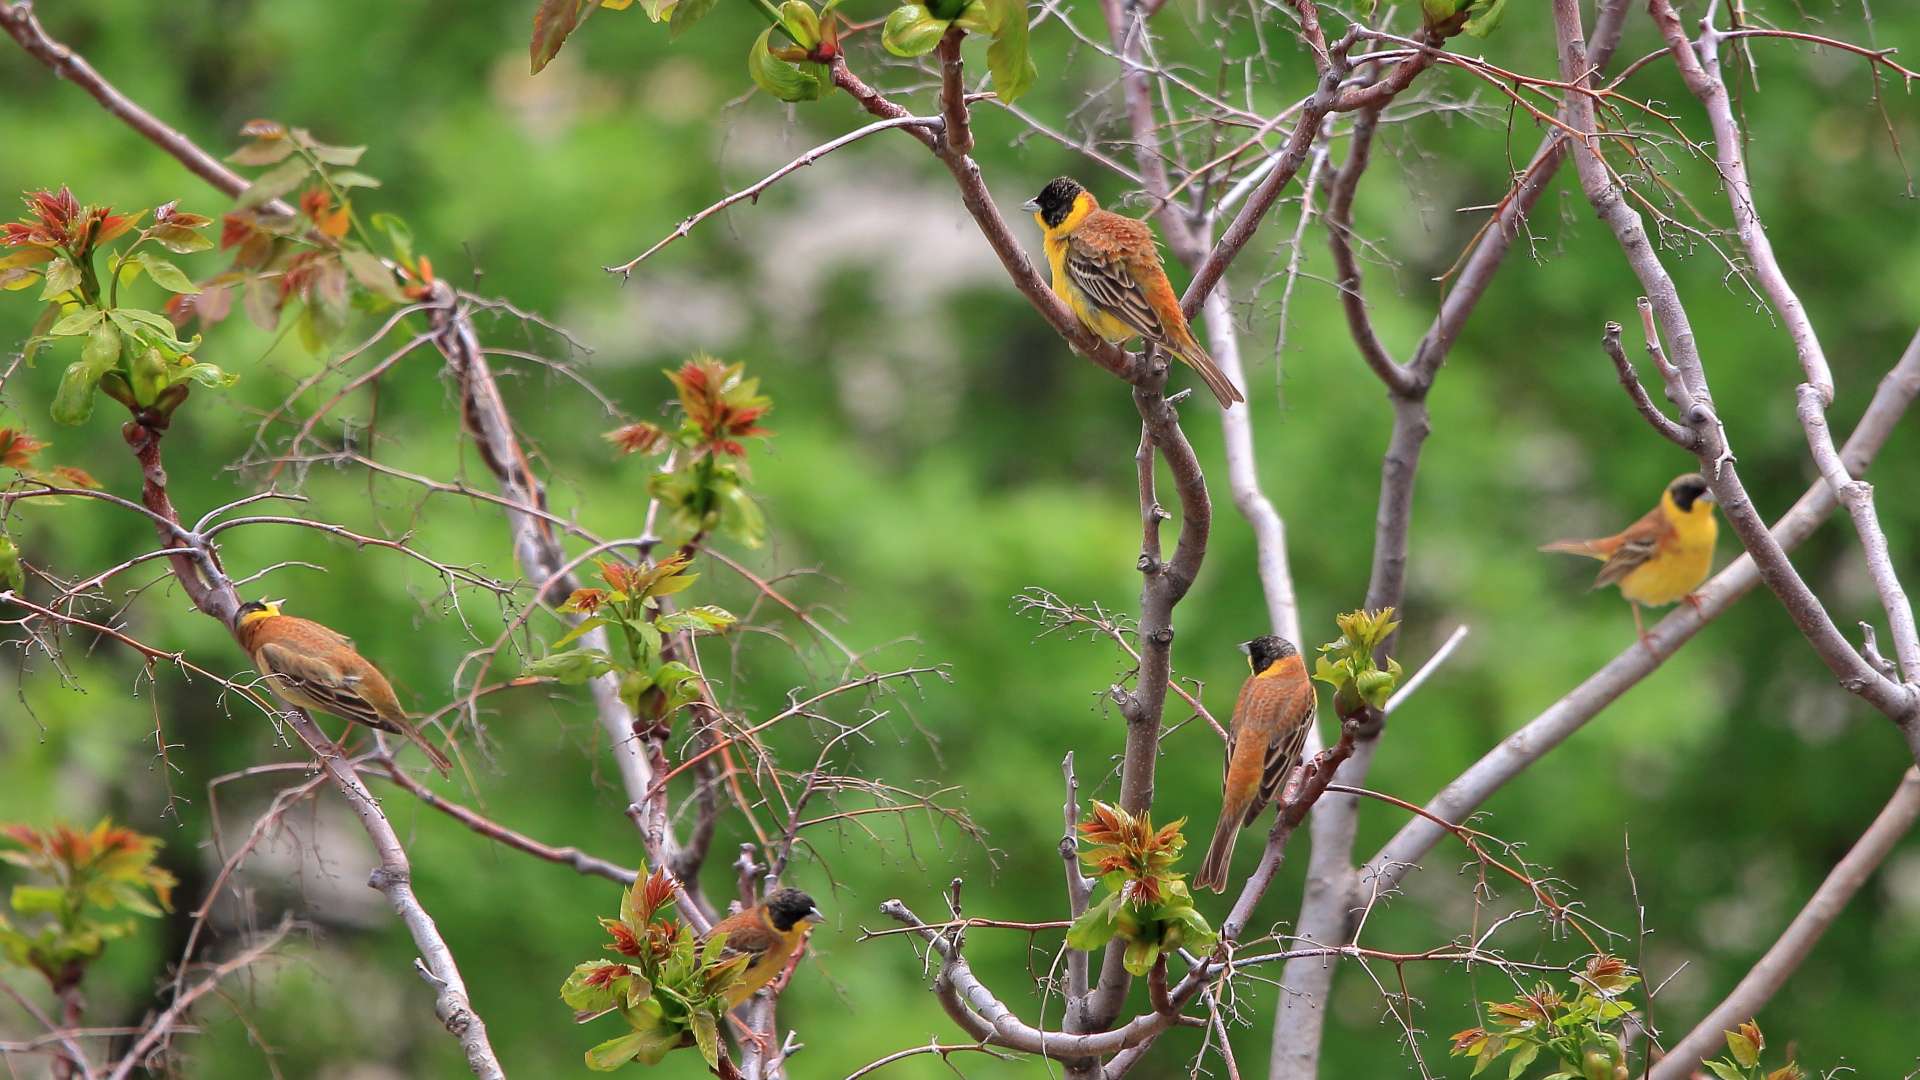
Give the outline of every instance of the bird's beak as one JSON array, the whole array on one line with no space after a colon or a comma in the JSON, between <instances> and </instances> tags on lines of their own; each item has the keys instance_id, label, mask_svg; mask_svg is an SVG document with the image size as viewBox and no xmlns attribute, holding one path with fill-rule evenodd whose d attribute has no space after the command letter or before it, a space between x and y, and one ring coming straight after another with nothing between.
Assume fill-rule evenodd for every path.
<instances>
[{"instance_id":1,"label":"bird's beak","mask_svg":"<svg viewBox=\"0 0 1920 1080\"><path fill-rule=\"evenodd\" d=\"M1710 504L1714 504L1718 502L1714 492L1709 488L1698 497L1696 501L1704 502Z\"/></svg>"},{"instance_id":2,"label":"bird's beak","mask_svg":"<svg viewBox=\"0 0 1920 1080\"><path fill-rule=\"evenodd\" d=\"M816 906L803 916L803 921L814 923L824 923L826 919Z\"/></svg>"},{"instance_id":3,"label":"bird's beak","mask_svg":"<svg viewBox=\"0 0 1920 1080\"><path fill-rule=\"evenodd\" d=\"M1244 654L1251 656L1251 649L1252 641L1248 641L1237 644L1236 648Z\"/></svg>"},{"instance_id":4,"label":"bird's beak","mask_svg":"<svg viewBox=\"0 0 1920 1080\"><path fill-rule=\"evenodd\" d=\"M1020 205L1019 209L1024 211L1038 213L1041 209L1037 197Z\"/></svg>"}]
</instances>

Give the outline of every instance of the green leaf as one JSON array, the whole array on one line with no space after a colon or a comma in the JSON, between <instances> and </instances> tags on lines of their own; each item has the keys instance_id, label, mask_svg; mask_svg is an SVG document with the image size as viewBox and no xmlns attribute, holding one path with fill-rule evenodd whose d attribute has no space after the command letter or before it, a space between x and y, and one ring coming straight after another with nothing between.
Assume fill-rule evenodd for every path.
<instances>
[{"instance_id":1,"label":"green leaf","mask_svg":"<svg viewBox=\"0 0 1920 1080\"><path fill-rule=\"evenodd\" d=\"M1132 975L1139 977L1147 975L1160 955L1161 947L1157 940L1141 939L1128 941L1123 958L1123 967Z\"/></svg>"},{"instance_id":2,"label":"green leaf","mask_svg":"<svg viewBox=\"0 0 1920 1080\"><path fill-rule=\"evenodd\" d=\"M16 269L33 266L53 260L56 256L51 249L37 246L28 246L12 254L0 256L0 270Z\"/></svg>"},{"instance_id":3,"label":"green leaf","mask_svg":"<svg viewBox=\"0 0 1920 1080\"><path fill-rule=\"evenodd\" d=\"M646 1032L634 1032L627 1035L601 1043L588 1050L585 1055L585 1062L588 1068L594 1071L611 1071L633 1060L646 1046L651 1036Z\"/></svg>"},{"instance_id":4,"label":"green leaf","mask_svg":"<svg viewBox=\"0 0 1920 1080\"><path fill-rule=\"evenodd\" d=\"M197 230L173 223L164 223L155 226L148 231L148 236L172 252L183 254L206 250L213 246L213 242Z\"/></svg>"},{"instance_id":5,"label":"green leaf","mask_svg":"<svg viewBox=\"0 0 1920 1080\"><path fill-rule=\"evenodd\" d=\"M985 0L997 28L987 52L988 65L996 95L1004 103L1010 103L1027 93L1038 79L1037 67L1029 56L1027 10L1024 0Z\"/></svg>"},{"instance_id":6,"label":"green leaf","mask_svg":"<svg viewBox=\"0 0 1920 1080\"><path fill-rule=\"evenodd\" d=\"M663 597L683 591L697 581L701 575L682 573L669 576L651 584L646 589L644 595L651 597Z\"/></svg>"},{"instance_id":7,"label":"green leaf","mask_svg":"<svg viewBox=\"0 0 1920 1080\"><path fill-rule=\"evenodd\" d=\"M1068 947L1089 953L1106 945L1117 933L1119 928L1118 915L1119 896L1115 894L1109 896L1099 904L1091 907L1074 921L1067 931L1066 940Z\"/></svg>"},{"instance_id":8,"label":"green leaf","mask_svg":"<svg viewBox=\"0 0 1920 1080\"><path fill-rule=\"evenodd\" d=\"M242 306L251 321L259 328L270 333L277 330L284 300L277 276L254 275L247 278L243 287Z\"/></svg>"},{"instance_id":9,"label":"green leaf","mask_svg":"<svg viewBox=\"0 0 1920 1080\"><path fill-rule=\"evenodd\" d=\"M670 19L669 41L676 40L697 22L708 14L717 6L718 0L680 0L673 7Z\"/></svg>"},{"instance_id":10,"label":"green leaf","mask_svg":"<svg viewBox=\"0 0 1920 1080\"><path fill-rule=\"evenodd\" d=\"M1744 1074L1731 1062L1724 1059L1713 1059L1704 1062L1705 1066L1722 1080L1745 1080Z\"/></svg>"},{"instance_id":11,"label":"green leaf","mask_svg":"<svg viewBox=\"0 0 1920 1080\"><path fill-rule=\"evenodd\" d=\"M1501 25L1507 0L1493 0L1482 7L1478 7L1478 13L1469 19L1462 28L1466 34L1478 38L1485 39Z\"/></svg>"},{"instance_id":12,"label":"green leaf","mask_svg":"<svg viewBox=\"0 0 1920 1080\"><path fill-rule=\"evenodd\" d=\"M542 678L552 678L566 685L578 685L613 669L613 664L603 651L582 649L556 653L529 664L526 670L529 675Z\"/></svg>"},{"instance_id":13,"label":"green leaf","mask_svg":"<svg viewBox=\"0 0 1920 1080\"><path fill-rule=\"evenodd\" d=\"M935 18L925 6L918 4L907 4L895 9L889 16L882 31L882 44L890 52L901 57L913 57L923 55L936 47L948 25L946 21Z\"/></svg>"},{"instance_id":14,"label":"green leaf","mask_svg":"<svg viewBox=\"0 0 1920 1080\"><path fill-rule=\"evenodd\" d=\"M819 17L805 0L786 0L780 6L781 26L798 47L811 51L820 44L822 37ZM675 9L675 19L679 19L679 8ZM682 7L691 0L681 0Z\"/></svg>"},{"instance_id":15,"label":"green leaf","mask_svg":"<svg viewBox=\"0 0 1920 1080\"><path fill-rule=\"evenodd\" d=\"M813 76L802 72L793 64L782 61L772 55L769 48L769 41L773 29L770 25L756 40L749 53L748 71L755 83L779 100L789 103L816 100L821 96L821 82Z\"/></svg>"},{"instance_id":16,"label":"green leaf","mask_svg":"<svg viewBox=\"0 0 1920 1080\"><path fill-rule=\"evenodd\" d=\"M717 1068L719 1060L719 1044L717 1026L713 1014L705 1009L696 1009L691 1016L693 1030L698 1048L710 1067ZM680 0L682 7L690 0Z\"/></svg>"},{"instance_id":17,"label":"green leaf","mask_svg":"<svg viewBox=\"0 0 1920 1080\"><path fill-rule=\"evenodd\" d=\"M105 313L97 310L84 309L57 321L45 333L51 338L74 336L91 332L94 327L106 319Z\"/></svg>"},{"instance_id":18,"label":"green leaf","mask_svg":"<svg viewBox=\"0 0 1920 1080\"><path fill-rule=\"evenodd\" d=\"M566 40L578 25L580 13L584 5L582 0L543 0L533 18L534 30L530 44L531 72L537 75L558 53Z\"/></svg>"},{"instance_id":19,"label":"green leaf","mask_svg":"<svg viewBox=\"0 0 1920 1080\"><path fill-rule=\"evenodd\" d=\"M355 170L342 170L331 174L331 179L334 186L344 189L353 188L377 188L383 185L379 179Z\"/></svg>"},{"instance_id":20,"label":"green leaf","mask_svg":"<svg viewBox=\"0 0 1920 1080\"><path fill-rule=\"evenodd\" d=\"M16 913L23 916L42 914L58 914L66 904L66 893L59 888L22 885L14 885L9 903Z\"/></svg>"},{"instance_id":21,"label":"green leaf","mask_svg":"<svg viewBox=\"0 0 1920 1080\"><path fill-rule=\"evenodd\" d=\"M20 550L11 537L0 533L0 587L10 590L17 595L25 591L25 575Z\"/></svg>"},{"instance_id":22,"label":"green leaf","mask_svg":"<svg viewBox=\"0 0 1920 1080\"><path fill-rule=\"evenodd\" d=\"M244 166L261 166L275 164L285 159L295 149L292 140L282 135L258 139L240 148L226 158L227 162Z\"/></svg>"},{"instance_id":23,"label":"green leaf","mask_svg":"<svg viewBox=\"0 0 1920 1080\"><path fill-rule=\"evenodd\" d=\"M401 261L411 262L414 254L414 237L409 225L402 219L390 213L377 213L370 220L372 227L385 233Z\"/></svg>"},{"instance_id":24,"label":"green leaf","mask_svg":"<svg viewBox=\"0 0 1920 1080\"><path fill-rule=\"evenodd\" d=\"M60 315L62 305L56 302L48 305L42 312L31 329L23 350L23 361L30 368L37 353L50 338L50 330Z\"/></svg>"},{"instance_id":25,"label":"green leaf","mask_svg":"<svg viewBox=\"0 0 1920 1080\"><path fill-rule=\"evenodd\" d=\"M201 289L190 280L175 264L145 252L137 252L133 257L140 265L144 266L150 276L157 285L173 293L190 295L200 293Z\"/></svg>"},{"instance_id":26,"label":"green leaf","mask_svg":"<svg viewBox=\"0 0 1920 1080\"><path fill-rule=\"evenodd\" d=\"M1740 1031L1735 1030L1726 1032L1726 1039L1732 1058L1741 1068L1750 1069L1759 1063L1759 1047L1750 1039Z\"/></svg>"},{"instance_id":27,"label":"green leaf","mask_svg":"<svg viewBox=\"0 0 1920 1080\"><path fill-rule=\"evenodd\" d=\"M1540 1044L1528 1042L1520 1049L1510 1064L1508 1074L1508 1080L1516 1080L1537 1057L1541 1049Z\"/></svg>"},{"instance_id":28,"label":"green leaf","mask_svg":"<svg viewBox=\"0 0 1920 1080\"><path fill-rule=\"evenodd\" d=\"M594 629L609 624L609 620L595 616L583 620L575 626L564 636L553 643L552 647L557 648L573 641Z\"/></svg>"},{"instance_id":29,"label":"green leaf","mask_svg":"<svg viewBox=\"0 0 1920 1080\"><path fill-rule=\"evenodd\" d=\"M726 491L723 499L721 521L722 529L734 540L751 549L758 549L764 544L768 533L765 518L758 505L744 488L733 486Z\"/></svg>"},{"instance_id":30,"label":"green leaf","mask_svg":"<svg viewBox=\"0 0 1920 1080\"><path fill-rule=\"evenodd\" d=\"M175 368L170 380L170 385L191 381L210 388L220 388L229 387L240 381L241 376L237 373L227 373L215 365L197 362L182 368Z\"/></svg>"},{"instance_id":31,"label":"green leaf","mask_svg":"<svg viewBox=\"0 0 1920 1080\"><path fill-rule=\"evenodd\" d=\"M298 188L306 179L313 167L305 157L297 157L285 161L252 181L235 202L234 211L245 210L261 206Z\"/></svg>"},{"instance_id":32,"label":"green leaf","mask_svg":"<svg viewBox=\"0 0 1920 1080\"><path fill-rule=\"evenodd\" d=\"M370 293L395 303L405 303L406 299L396 282L393 274L379 257L369 252L356 250L346 250L341 253L342 261L355 281Z\"/></svg>"},{"instance_id":33,"label":"green leaf","mask_svg":"<svg viewBox=\"0 0 1920 1080\"><path fill-rule=\"evenodd\" d=\"M315 158L324 164L347 167L357 165L367 146L333 146L315 145L311 149Z\"/></svg>"},{"instance_id":34,"label":"green leaf","mask_svg":"<svg viewBox=\"0 0 1920 1080\"><path fill-rule=\"evenodd\" d=\"M80 284L82 276L80 270L65 257L60 257L52 260L44 269L45 284L39 299L43 301L49 301L75 288Z\"/></svg>"}]
</instances>

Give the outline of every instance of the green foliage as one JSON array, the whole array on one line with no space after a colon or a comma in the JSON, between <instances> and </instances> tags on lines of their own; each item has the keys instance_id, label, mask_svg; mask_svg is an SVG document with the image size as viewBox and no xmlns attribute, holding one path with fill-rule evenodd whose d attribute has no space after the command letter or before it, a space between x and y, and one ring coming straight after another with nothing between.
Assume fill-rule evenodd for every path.
<instances>
[{"instance_id":1,"label":"green foliage","mask_svg":"<svg viewBox=\"0 0 1920 1080\"><path fill-rule=\"evenodd\" d=\"M1037 68L1029 55L1027 11L1022 0L938 0L931 4L906 4L893 10L883 26L882 43L887 50L902 57L917 57L933 50L951 25L972 33L991 35L987 61L996 95L1004 102L1012 102L1026 93L1037 78Z\"/></svg>"},{"instance_id":2,"label":"green foliage","mask_svg":"<svg viewBox=\"0 0 1920 1080\"><path fill-rule=\"evenodd\" d=\"M1375 655L1380 646L1399 624L1393 620L1394 609L1387 608L1377 612L1355 611L1335 617L1343 636L1320 648L1314 678L1334 688L1335 713L1343 719L1360 717L1362 708L1382 709L1394 691L1402 669L1396 660L1389 659L1384 671L1377 666Z\"/></svg>"},{"instance_id":3,"label":"green foliage","mask_svg":"<svg viewBox=\"0 0 1920 1080\"><path fill-rule=\"evenodd\" d=\"M656 914L676 897L678 886L666 872L657 870L623 893L619 919L600 919L614 940L607 948L625 959L621 961L590 961L578 965L560 990L561 999L575 1010L576 1020L583 1023L617 1010L633 1029L628 1034L600 1043L585 1053L586 1064L595 1071L609 1071L631 1061L657 1065L672 1049L696 1044L709 1067L718 1067L721 1053L719 1029L728 1008L727 993L752 958L744 954L724 958L725 933L700 943L689 926L675 919L656 919Z\"/></svg>"},{"instance_id":4,"label":"green foliage","mask_svg":"<svg viewBox=\"0 0 1920 1080\"><path fill-rule=\"evenodd\" d=\"M1109 893L1074 921L1066 937L1068 947L1088 952L1100 948L1117 936L1126 942L1125 968L1135 976L1146 975L1163 954L1180 948L1209 949L1218 941L1218 935L1196 909L1184 876L1170 871L1186 843L1180 831L1184 818L1155 831L1149 814L1136 818L1119 808L1095 801L1088 821L1077 825L1084 841L1094 845L1079 854Z\"/></svg>"},{"instance_id":5,"label":"green foliage","mask_svg":"<svg viewBox=\"0 0 1920 1080\"><path fill-rule=\"evenodd\" d=\"M1761 1064L1761 1053L1767 1045L1764 1036L1757 1022L1749 1021L1741 1024L1737 1029L1725 1032L1729 1052L1727 1057L1705 1061L1703 1066L1721 1080L1803 1080L1805 1074L1791 1058L1784 1066L1770 1071L1764 1070Z\"/></svg>"},{"instance_id":6,"label":"green foliage","mask_svg":"<svg viewBox=\"0 0 1920 1080\"><path fill-rule=\"evenodd\" d=\"M1477 1076L1502 1055L1512 1051L1507 1080L1518 1078L1543 1051L1561 1066L1544 1080L1628 1080L1629 1070L1620 1036L1626 1019L1636 1011L1621 996L1642 980L1623 960L1599 953L1571 978L1576 990L1570 998L1543 983L1507 1002L1485 1002L1494 1030L1478 1027L1454 1035L1451 1056L1474 1057L1473 1075Z\"/></svg>"},{"instance_id":7,"label":"green foliage","mask_svg":"<svg viewBox=\"0 0 1920 1080\"><path fill-rule=\"evenodd\" d=\"M136 921L101 918L98 913L121 909L143 917L157 917L171 908L170 895L177 880L167 871L152 864L162 841L112 824L104 818L92 830L81 831L62 824L43 830L17 824L0 827L0 833L19 847L0 849L0 859L52 881L50 885L16 884L9 901L16 918L52 916L37 932L21 928L0 914L0 957L10 964L37 970L56 991L79 985L88 968L102 957L109 941L133 934Z\"/></svg>"},{"instance_id":8,"label":"green foliage","mask_svg":"<svg viewBox=\"0 0 1920 1080\"><path fill-rule=\"evenodd\" d=\"M649 494L660 500L669 520L682 537L694 542L717 528L749 548L759 548L767 537L764 517L745 487L751 478L744 461L746 451L740 440L772 435L757 422L771 409L771 399L758 393L759 380L744 378L744 364L728 365L702 352L666 375L677 390L683 423L673 430L648 422L627 425L605 436L626 452L648 456L668 452L670 468L652 475L648 482Z\"/></svg>"},{"instance_id":9,"label":"green foliage","mask_svg":"<svg viewBox=\"0 0 1920 1080\"><path fill-rule=\"evenodd\" d=\"M663 615L661 600L692 585L700 575L687 573L691 560L676 554L644 568L611 561L599 561L600 576L608 587L575 590L559 611L587 616L553 645L556 649L599 627L613 627L625 647L617 656L595 649L576 649L551 654L528 665L527 674L576 685L612 670L620 674L620 698L638 713L657 720L701 697L697 674L683 662L666 658L664 635L679 632L699 634L720 632L737 620L729 612L711 605Z\"/></svg>"},{"instance_id":10,"label":"green foliage","mask_svg":"<svg viewBox=\"0 0 1920 1080\"><path fill-rule=\"evenodd\" d=\"M198 231L212 219L178 211L172 202L153 210L154 222L116 252L105 245L131 232L147 214L114 215L110 206L82 206L65 186L57 192L42 190L25 194L30 216L4 225L3 245L21 250L0 259L0 285L15 291L42 282L39 299L49 304L26 349L29 361L44 343L80 338L80 356L65 369L49 411L55 422L77 426L91 417L96 390L103 390L137 415L147 409L150 420L163 428L192 383L213 387L229 386L239 378L193 358L202 339L179 340L174 322L164 313L119 304L119 288L133 283L143 271L156 284L181 298L201 292L176 265L141 247L150 244L185 253L210 246ZM104 251L106 276L104 289L96 260Z\"/></svg>"}]
</instances>

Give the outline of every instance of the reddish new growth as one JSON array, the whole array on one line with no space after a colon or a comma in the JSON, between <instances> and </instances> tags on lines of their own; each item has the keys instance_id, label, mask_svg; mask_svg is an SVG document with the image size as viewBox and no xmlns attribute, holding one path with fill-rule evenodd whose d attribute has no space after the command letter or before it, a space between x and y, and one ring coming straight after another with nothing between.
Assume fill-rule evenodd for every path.
<instances>
[{"instance_id":1,"label":"reddish new growth","mask_svg":"<svg viewBox=\"0 0 1920 1080\"><path fill-rule=\"evenodd\" d=\"M602 925L607 928L614 940L609 949L629 958L640 958L650 953L655 959L665 960L681 930L677 920L655 918L659 911L676 899L679 889L677 882L666 872L656 870L630 890L624 902L620 920L601 918ZM622 965L613 965L615 975L626 972ZM604 974L609 969L601 969L588 979Z\"/></svg>"},{"instance_id":2,"label":"reddish new growth","mask_svg":"<svg viewBox=\"0 0 1920 1080\"><path fill-rule=\"evenodd\" d=\"M737 440L772 434L756 423L771 407L770 399L757 394L758 379L742 379L744 364L727 365L713 357L701 354L686 362L679 370L667 374L678 390L681 404L688 418L700 431L703 443L695 448L695 454L709 453L745 457L745 449Z\"/></svg>"},{"instance_id":3,"label":"reddish new growth","mask_svg":"<svg viewBox=\"0 0 1920 1080\"><path fill-rule=\"evenodd\" d=\"M32 461L39 451L49 444L38 440L25 431L11 428L0 428L0 465L18 470L26 470L32 468Z\"/></svg>"},{"instance_id":4,"label":"reddish new growth","mask_svg":"<svg viewBox=\"0 0 1920 1080\"><path fill-rule=\"evenodd\" d=\"M86 900L104 906L129 903L128 887L141 884L152 891L162 907L170 908L170 893L176 879L164 869L151 865L161 840L102 821L91 830L78 830L63 824L44 830L18 824L0 826L0 832L23 848L23 852L0 852L5 861L49 875L65 889L78 885L86 890Z\"/></svg>"},{"instance_id":5,"label":"reddish new growth","mask_svg":"<svg viewBox=\"0 0 1920 1080\"><path fill-rule=\"evenodd\" d=\"M1095 801L1090 819L1077 826L1083 840L1093 846L1079 856L1100 878L1117 872L1127 878L1119 890L1124 901L1139 907L1160 903L1163 899L1163 884L1184 876L1168 871L1186 844L1180 832L1184 817L1155 831L1149 812L1137 818L1114 806Z\"/></svg>"},{"instance_id":6,"label":"reddish new growth","mask_svg":"<svg viewBox=\"0 0 1920 1080\"><path fill-rule=\"evenodd\" d=\"M579 613L591 615L598 611L610 598L608 591L596 588L584 588L573 591L559 610L564 613Z\"/></svg>"},{"instance_id":7,"label":"reddish new growth","mask_svg":"<svg viewBox=\"0 0 1920 1080\"><path fill-rule=\"evenodd\" d=\"M10 247L34 246L49 250L64 249L76 262L86 259L98 245L118 237L131 229L141 215L112 215L110 207L90 206L83 209L66 186L57 192L41 191L28 193L23 197L32 216L0 226L0 243Z\"/></svg>"},{"instance_id":8,"label":"reddish new growth","mask_svg":"<svg viewBox=\"0 0 1920 1080\"><path fill-rule=\"evenodd\" d=\"M659 452L669 442L669 433L664 429L650 422L640 422L624 426L606 434L606 438L620 448L623 453L649 455Z\"/></svg>"}]
</instances>

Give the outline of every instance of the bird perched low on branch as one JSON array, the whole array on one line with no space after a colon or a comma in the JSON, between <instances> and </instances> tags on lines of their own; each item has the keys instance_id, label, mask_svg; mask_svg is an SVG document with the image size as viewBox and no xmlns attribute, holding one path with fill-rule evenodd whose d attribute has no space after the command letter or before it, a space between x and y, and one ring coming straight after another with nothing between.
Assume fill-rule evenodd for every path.
<instances>
[{"instance_id":1,"label":"bird perched low on branch","mask_svg":"<svg viewBox=\"0 0 1920 1080\"><path fill-rule=\"evenodd\" d=\"M762 904L730 916L714 925L703 941L724 933L726 937L722 949L722 960L743 954L751 958L740 977L726 992L729 1008L737 1006L779 975L810 932L812 924L825 921L814 901L807 893L795 888L781 888L770 894Z\"/></svg>"},{"instance_id":2,"label":"bird perched low on branch","mask_svg":"<svg viewBox=\"0 0 1920 1080\"><path fill-rule=\"evenodd\" d=\"M1698 606L1692 593L1710 573L1718 527L1712 509L1716 499L1702 475L1690 472L1673 480L1662 494L1659 504L1619 535L1593 540L1561 540L1541 546L1541 551L1574 553L1605 560L1593 588L1616 584L1632 605L1637 633L1642 644L1648 644L1639 609L1641 605L1663 606L1684 598Z\"/></svg>"},{"instance_id":3,"label":"bird perched low on branch","mask_svg":"<svg viewBox=\"0 0 1920 1080\"><path fill-rule=\"evenodd\" d=\"M1244 683L1234 709L1226 747L1222 810L1211 842L1193 884L1222 893L1227 885L1229 865L1239 830L1251 824L1265 806L1280 795L1297 762L1315 714L1316 695L1301 656L1292 643L1271 634L1243 644L1253 672Z\"/></svg>"},{"instance_id":4,"label":"bird perched low on branch","mask_svg":"<svg viewBox=\"0 0 1920 1080\"><path fill-rule=\"evenodd\" d=\"M1225 409L1245 398L1195 339L1164 270L1151 228L1144 221L1102 210L1094 196L1071 178L1060 176L1020 208L1034 213L1044 232L1044 248L1050 264L1053 289L1091 332L1114 344L1138 336L1184 361L1198 372Z\"/></svg>"},{"instance_id":5,"label":"bird perched low on branch","mask_svg":"<svg viewBox=\"0 0 1920 1080\"><path fill-rule=\"evenodd\" d=\"M404 737L419 747L443 775L450 775L452 763L440 749L427 740L403 710L389 681L356 651L351 640L314 621L281 614L282 601L255 601L241 605L236 623L236 636L274 692L286 702L297 707L320 711Z\"/></svg>"}]
</instances>

